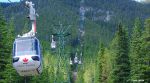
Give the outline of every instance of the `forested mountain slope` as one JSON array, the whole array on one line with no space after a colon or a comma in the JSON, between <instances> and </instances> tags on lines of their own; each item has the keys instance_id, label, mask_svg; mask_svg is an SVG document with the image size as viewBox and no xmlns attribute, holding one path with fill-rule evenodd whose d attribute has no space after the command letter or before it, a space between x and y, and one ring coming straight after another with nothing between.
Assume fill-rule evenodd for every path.
<instances>
[{"instance_id":1,"label":"forested mountain slope","mask_svg":"<svg viewBox=\"0 0 150 83\"><path fill-rule=\"evenodd\" d=\"M85 26L85 48L87 52L92 51L93 53L97 53L99 43L103 43L102 42L106 45L111 41L113 37L117 27L118 23L122 22L128 28L130 33L135 18L138 17L142 19L140 20L143 20L148 17L150 12L149 7L149 5L147 5L141 4L131 0L85 0L85 4L84 4L86 12L85 17L86 15ZM50 41L51 34L53 34L53 28L58 27L57 25L60 23L67 26L64 27L66 27L69 25L71 25L70 32L72 35L70 43L75 41L77 37L77 30L79 26L79 9L80 1L78 0L32 0L35 4L36 9L39 16L37 19L37 36L42 40L48 42ZM26 18L28 12L26 7L25 9L24 0L23 2L17 3L12 4L7 7L4 8L4 13L6 18L9 19L14 16L15 27L16 35L22 33L23 29L26 29L23 31L25 31L29 30L30 25L27 19ZM46 45L45 48L49 48L50 45ZM89 54L92 55L94 54Z\"/></svg>"},{"instance_id":2,"label":"forested mountain slope","mask_svg":"<svg viewBox=\"0 0 150 83\"><path fill-rule=\"evenodd\" d=\"M77 56L74 54L78 53L77 57L80 56L76 47L78 34L77 32L79 27L79 0L31 0L35 3L35 7L39 16L37 19L37 36L42 44L43 58L43 72L41 75L33 77L28 77L26 82L33 83L59 83L63 82L68 83L125 83L139 81L139 80L148 83L150 82L150 54L149 50L150 44L150 19L148 19L150 12L149 7L150 9L150 4L141 4L136 2L132 0L85 0L85 4L84 4L86 12L85 27L84 46L83 55L81 58L82 63L78 65L75 64L74 66L70 64L70 56ZM11 55L12 45L13 41L17 35L29 31L31 25L26 17L28 13L28 11L23 2L19 3L14 3L7 6L3 4L2 6L3 10L3 15L0 13L0 50L0 82L5 83L11 82L16 83L20 83L24 82L24 79L18 75L12 66L12 61ZM67 28L68 25L71 25L69 32L71 35L65 43L66 50L60 49L63 50L62 56L59 52L50 49L50 38L52 33L57 33L53 30L59 27L59 24L65 25L64 28ZM60 57L67 57L64 59L60 60L59 61ZM56 39L57 46L60 42ZM59 70L58 64L62 66ZM6 22L3 17L5 14ZM15 31L13 30L15 27ZM59 47L55 49L59 49Z\"/></svg>"},{"instance_id":3,"label":"forested mountain slope","mask_svg":"<svg viewBox=\"0 0 150 83\"><path fill-rule=\"evenodd\" d=\"M100 39L104 41L104 42L108 42L111 40L116 29L116 25L120 22L122 22L127 26L129 25L130 29L133 22L136 17L143 19L144 19L148 17L150 12L149 7L148 5L141 4L131 0L85 0L86 18L86 26L85 26L87 31L85 32L87 33L91 36L95 36L91 38L96 38L96 42L97 41ZM48 40L53 27L51 26L59 24L59 22L63 24L69 24L74 25L71 27L75 29L78 27L79 21L79 0L33 0L33 2L37 5L35 5L37 9L37 13L39 14L38 22L38 36L41 38L45 38L43 39ZM15 21L16 25L16 29L17 33L21 32L21 31L24 26L26 21L24 20L25 18L25 13L27 13L27 9L24 8L24 2L20 2L22 3L14 3L14 5L11 4L9 7L6 7L4 12L6 17L8 18L12 17L12 16L16 18ZM46 35L45 33L42 33L46 31ZM87 32L91 32L90 34ZM96 34L93 34L91 33L95 33Z\"/></svg>"}]
</instances>

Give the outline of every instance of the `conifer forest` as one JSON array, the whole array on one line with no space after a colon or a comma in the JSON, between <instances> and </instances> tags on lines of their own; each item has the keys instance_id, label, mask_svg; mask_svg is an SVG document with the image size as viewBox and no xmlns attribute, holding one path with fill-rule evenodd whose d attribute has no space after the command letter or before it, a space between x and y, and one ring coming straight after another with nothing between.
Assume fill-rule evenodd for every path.
<instances>
[{"instance_id":1,"label":"conifer forest","mask_svg":"<svg viewBox=\"0 0 150 83\"><path fill-rule=\"evenodd\" d=\"M7 0L10 2L2 2L0 1L0 83L150 83L150 0L21 0L18 2L11 2L14 0ZM24 42L28 40L28 43ZM28 49L29 46L32 49ZM38 63L40 65L36 67Z\"/></svg>"}]
</instances>

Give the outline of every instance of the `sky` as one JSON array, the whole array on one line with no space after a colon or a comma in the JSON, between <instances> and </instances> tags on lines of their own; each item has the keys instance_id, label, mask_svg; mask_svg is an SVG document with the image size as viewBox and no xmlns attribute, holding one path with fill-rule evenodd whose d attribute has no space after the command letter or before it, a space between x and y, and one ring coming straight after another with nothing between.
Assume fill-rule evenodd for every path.
<instances>
[{"instance_id":1,"label":"sky","mask_svg":"<svg viewBox=\"0 0 150 83\"><path fill-rule=\"evenodd\" d=\"M135 0L133 1L142 2L149 3L150 1L150 0Z\"/></svg>"},{"instance_id":2,"label":"sky","mask_svg":"<svg viewBox=\"0 0 150 83\"><path fill-rule=\"evenodd\" d=\"M8 1L15 2L19 2L21 0L0 0L0 2L10 2ZM133 1L142 2L147 2L145 3L150 2L150 0L135 0Z\"/></svg>"},{"instance_id":3,"label":"sky","mask_svg":"<svg viewBox=\"0 0 150 83\"><path fill-rule=\"evenodd\" d=\"M17 2L21 0L0 0L0 2L7 2L11 1L12 2Z\"/></svg>"},{"instance_id":4,"label":"sky","mask_svg":"<svg viewBox=\"0 0 150 83\"><path fill-rule=\"evenodd\" d=\"M140 2L141 2L146 0L134 0Z\"/></svg>"}]
</instances>

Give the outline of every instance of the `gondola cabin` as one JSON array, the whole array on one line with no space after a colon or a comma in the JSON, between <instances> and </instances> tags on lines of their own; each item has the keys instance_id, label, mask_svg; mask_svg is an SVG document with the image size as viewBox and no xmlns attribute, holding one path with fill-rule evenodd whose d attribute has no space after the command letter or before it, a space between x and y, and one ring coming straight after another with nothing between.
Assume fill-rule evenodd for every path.
<instances>
[{"instance_id":1,"label":"gondola cabin","mask_svg":"<svg viewBox=\"0 0 150 83\"><path fill-rule=\"evenodd\" d=\"M16 69L20 76L31 76L40 74L42 71L42 57L40 45L39 40L35 37L23 37L19 38L16 38L13 45L13 65L15 69Z\"/></svg>"}]
</instances>

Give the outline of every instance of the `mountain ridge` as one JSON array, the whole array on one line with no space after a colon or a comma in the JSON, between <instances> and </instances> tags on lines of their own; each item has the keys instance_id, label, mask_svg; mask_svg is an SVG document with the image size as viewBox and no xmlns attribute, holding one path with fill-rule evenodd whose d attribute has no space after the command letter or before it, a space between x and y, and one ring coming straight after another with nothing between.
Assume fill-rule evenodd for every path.
<instances>
[{"instance_id":1,"label":"mountain ridge","mask_svg":"<svg viewBox=\"0 0 150 83\"><path fill-rule=\"evenodd\" d=\"M85 27L86 33L87 42L91 37L91 41L93 39L97 41L96 45L97 44L101 41L106 43L110 42L114 35L118 23L121 22L125 25L131 30L133 23L135 18L139 17L143 21L150 16L149 14L150 12L149 8L150 6L148 4L146 5L141 4L134 1L128 0L115 0L117 1L111 0L99 0L101 1L93 0L85 0L85 4L84 4L86 11L85 17L86 17L85 23L86 23ZM35 3L35 7L39 16L37 19L37 24L38 28L37 29L38 33L38 37L47 41L49 41L50 36L53 31L51 30L53 29L52 25L56 25L60 23L65 24L70 24L74 25L72 26L74 37L75 39L75 35L78 35L76 31L79 26L79 7L80 1L78 0L43 0L30 0ZM24 6L24 0L23 2L4 8L4 13L6 18L15 17L16 28L16 32L19 34L23 28L25 24L26 20L25 16L26 16L28 11ZM47 34L43 33L46 32Z\"/></svg>"}]
</instances>

